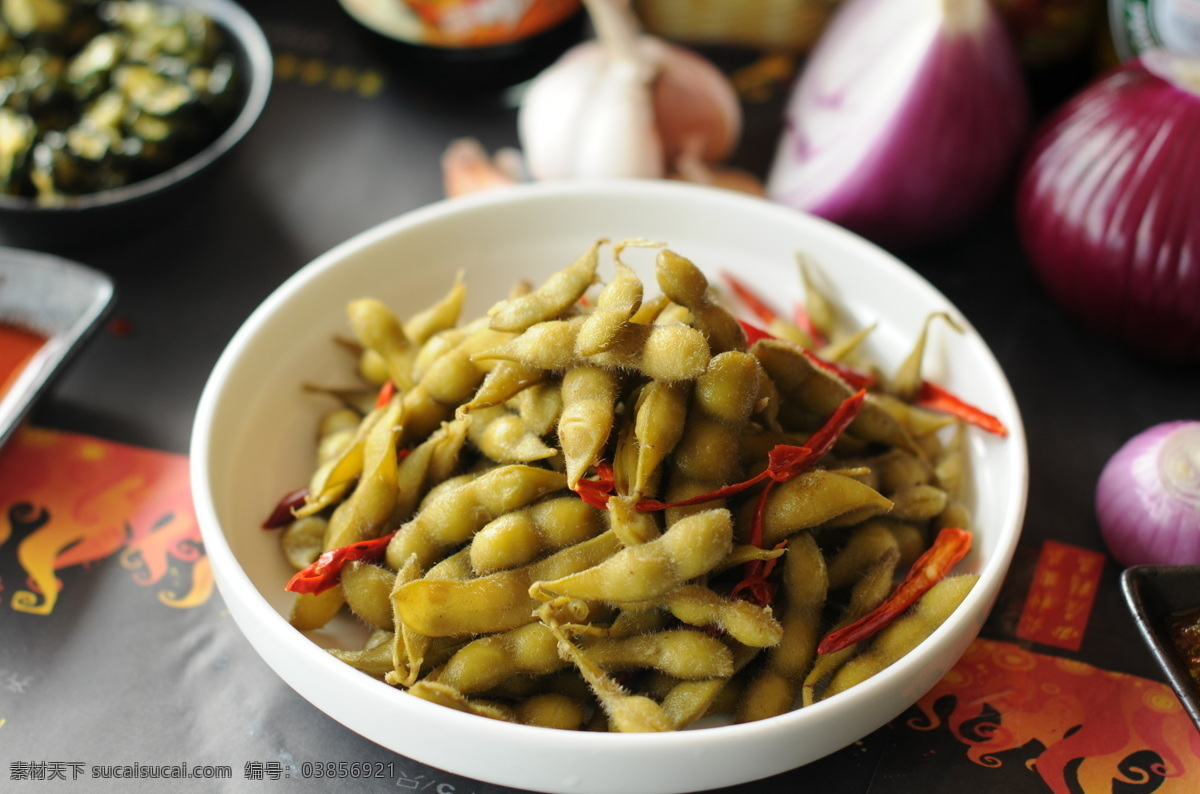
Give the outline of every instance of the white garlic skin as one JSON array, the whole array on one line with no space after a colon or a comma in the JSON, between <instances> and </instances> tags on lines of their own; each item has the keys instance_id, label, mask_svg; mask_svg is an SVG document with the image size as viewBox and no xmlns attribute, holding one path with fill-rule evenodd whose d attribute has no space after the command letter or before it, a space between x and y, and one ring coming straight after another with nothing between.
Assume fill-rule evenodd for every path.
<instances>
[{"instance_id":1,"label":"white garlic skin","mask_svg":"<svg viewBox=\"0 0 1200 794\"><path fill-rule=\"evenodd\" d=\"M531 176L539 180L567 178L659 178L674 170L680 158L691 158L708 164L719 163L732 152L741 134L741 108L731 82L713 64L693 52L649 36L637 36L634 58L615 58L600 40L578 44L530 82L518 115L518 132Z\"/></svg>"}]
</instances>

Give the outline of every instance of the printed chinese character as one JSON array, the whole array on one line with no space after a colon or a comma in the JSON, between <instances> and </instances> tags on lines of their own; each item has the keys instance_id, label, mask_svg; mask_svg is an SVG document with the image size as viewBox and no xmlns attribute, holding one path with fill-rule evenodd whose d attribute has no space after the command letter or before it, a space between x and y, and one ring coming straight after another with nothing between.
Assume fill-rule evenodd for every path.
<instances>
[{"instance_id":1,"label":"printed chinese character","mask_svg":"<svg viewBox=\"0 0 1200 794\"><path fill-rule=\"evenodd\" d=\"M1059 572L1052 570L1042 570L1037 573L1036 580L1037 584L1044 587L1051 588L1056 587L1059 581Z\"/></svg>"},{"instance_id":2,"label":"printed chinese character","mask_svg":"<svg viewBox=\"0 0 1200 794\"><path fill-rule=\"evenodd\" d=\"M1071 642L1073 645L1081 636L1080 630L1067 626L1058 626L1050 633L1055 639L1064 642Z\"/></svg>"}]
</instances>

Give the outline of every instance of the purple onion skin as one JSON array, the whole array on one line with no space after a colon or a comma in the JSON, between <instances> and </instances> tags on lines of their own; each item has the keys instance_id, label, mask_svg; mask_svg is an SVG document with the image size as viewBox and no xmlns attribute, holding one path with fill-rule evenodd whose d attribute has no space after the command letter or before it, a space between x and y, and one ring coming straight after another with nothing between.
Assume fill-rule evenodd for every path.
<instances>
[{"instance_id":1,"label":"purple onion skin","mask_svg":"<svg viewBox=\"0 0 1200 794\"><path fill-rule=\"evenodd\" d=\"M895 248L907 248L933 243L959 232L982 211L1011 172L1029 122L1028 102L1018 64L1007 41L986 46L982 41L966 36L943 37L922 67L907 104L891 131L881 136L883 143L859 172L865 176L857 190L843 191L812 211L878 243Z\"/></svg>"},{"instance_id":2,"label":"purple onion skin","mask_svg":"<svg viewBox=\"0 0 1200 794\"><path fill-rule=\"evenodd\" d=\"M1095 508L1103 539L1113 557L1123 565L1173 565L1200 564L1200 481L1190 481L1190 500L1183 499L1163 482L1160 455L1163 444L1178 432L1190 433L1193 444L1200 443L1200 421L1175 421L1157 425L1133 437L1112 456L1101 473L1096 490Z\"/></svg>"},{"instance_id":3,"label":"purple onion skin","mask_svg":"<svg viewBox=\"0 0 1200 794\"><path fill-rule=\"evenodd\" d=\"M989 6L987 22L978 34L942 34L934 41L907 93L906 101L888 128L861 131L875 138L870 153L854 174L831 194L803 209L840 225L879 244L900 250L935 243L956 234L982 211L1012 173L1031 123L1028 91L1016 52L997 14ZM792 134L792 155L799 160L809 156L803 140ZM858 24L865 24L870 10L862 10ZM785 192L772 197L792 205ZM804 112L794 103L788 112Z\"/></svg>"},{"instance_id":4,"label":"purple onion skin","mask_svg":"<svg viewBox=\"0 0 1200 794\"><path fill-rule=\"evenodd\" d=\"M1200 363L1200 96L1178 87L1133 60L1105 74L1061 107L1036 131L1021 169L1016 214L1022 244L1041 283L1065 312L1089 328L1156 359L1178 363Z\"/></svg>"}]
</instances>

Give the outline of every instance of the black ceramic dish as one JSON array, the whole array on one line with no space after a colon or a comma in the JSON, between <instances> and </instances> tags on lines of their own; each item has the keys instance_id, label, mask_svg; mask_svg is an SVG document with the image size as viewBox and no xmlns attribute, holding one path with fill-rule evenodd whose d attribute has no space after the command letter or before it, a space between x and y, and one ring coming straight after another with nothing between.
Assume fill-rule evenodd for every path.
<instances>
[{"instance_id":1,"label":"black ceramic dish","mask_svg":"<svg viewBox=\"0 0 1200 794\"><path fill-rule=\"evenodd\" d=\"M233 51L241 74L239 108L229 126L208 145L192 157L161 173L121 187L92 194L69 197L60 205L40 206L32 199L0 194L0 224L8 244L22 247L68 249L130 234L179 206L181 202L248 133L262 113L271 87L273 72L273 58L265 35L252 16L231 0L160 0L165 3L195 8L208 14L226 34L226 46Z\"/></svg>"},{"instance_id":2,"label":"black ceramic dish","mask_svg":"<svg viewBox=\"0 0 1200 794\"><path fill-rule=\"evenodd\" d=\"M397 11L391 3L366 0L338 0L344 11L359 24L360 37L381 61L394 67L397 76L408 88L443 95L447 91L479 97L488 94L501 93L532 78L555 62L568 49L582 40L588 18L582 7L554 26L521 40L481 47L451 47L425 46L408 43L395 31Z\"/></svg>"},{"instance_id":3,"label":"black ceramic dish","mask_svg":"<svg viewBox=\"0 0 1200 794\"><path fill-rule=\"evenodd\" d=\"M1172 614L1200 607L1200 566L1164 566L1150 565L1132 567L1123 572L1121 581L1125 596L1139 630L1175 692L1194 723L1200 728L1200 683L1192 679L1174 647L1168 631L1168 620Z\"/></svg>"}]
</instances>

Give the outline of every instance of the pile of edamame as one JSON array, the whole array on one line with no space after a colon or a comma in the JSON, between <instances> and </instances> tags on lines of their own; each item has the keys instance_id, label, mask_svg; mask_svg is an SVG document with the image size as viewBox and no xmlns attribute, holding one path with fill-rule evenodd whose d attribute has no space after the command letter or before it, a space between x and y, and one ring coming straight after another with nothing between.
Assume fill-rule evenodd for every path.
<instances>
[{"instance_id":1,"label":"pile of edamame","mask_svg":"<svg viewBox=\"0 0 1200 794\"><path fill-rule=\"evenodd\" d=\"M307 632L347 611L372 628L364 647L330 652L359 670L419 697L485 717L564 729L660 732L716 722L761 720L833 696L896 662L938 627L968 593L977 576L944 571L899 609L892 604L898 584L943 527L970 527L963 497L966 426L960 417L922 406L917 398L925 331L896 373L885 374L863 357L868 329L849 329L803 266L808 327L773 316L763 330L738 319L733 302L689 258L640 239L611 245L611 270L603 239L541 284L518 286L480 318L462 318L466 287L460 277L434 305L404 320L374 298L351 302L346 340L361 382L350 388L308 387L328 394L334 407L321 419L313 476L290 506L280 542L297 573L291 623ZM895 611L872 635L832 652L818 653L821 637L882 610ZM622 257L630 246L655 247L655 296Z\"/></svg>"}]
</instances>

